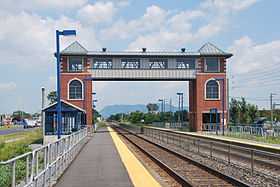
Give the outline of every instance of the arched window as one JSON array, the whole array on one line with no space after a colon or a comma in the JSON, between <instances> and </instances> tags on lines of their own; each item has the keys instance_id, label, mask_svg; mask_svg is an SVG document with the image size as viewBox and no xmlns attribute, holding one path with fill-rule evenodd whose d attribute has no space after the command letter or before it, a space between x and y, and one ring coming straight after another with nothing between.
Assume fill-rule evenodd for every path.
<instances>
[{"instance_id":1,"label":"arched window","mask_svg":"<svg viewBox=\"0 0 280 187\"><path fill-rule=\"evenodd\" d=\"M72 80L69 84L69 99L82 99L82 83L78 80Z\"/></svg>"},{"instance_id":2,"label":"arched window","mask_svg":"<svg viewBox=\"0 0 280 187\"><path fill-rule=\"evenodd\" d=\"M219 85L217 81L213 80L209 80L206 84L206 99L219 99Z\"/></svg>"}]
</instances>

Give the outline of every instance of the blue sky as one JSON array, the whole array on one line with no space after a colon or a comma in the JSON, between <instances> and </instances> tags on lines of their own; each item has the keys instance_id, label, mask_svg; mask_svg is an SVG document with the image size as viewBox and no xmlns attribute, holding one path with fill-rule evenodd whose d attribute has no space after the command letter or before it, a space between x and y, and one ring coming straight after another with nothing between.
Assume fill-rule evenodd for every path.
<instances>
[{"instance_id":1,"label":"blue sky","mask_svg":"<svg viewBox=\"0 0 280 187\"><path fill-rule=\"evenodd\" d=\"M228 72L230 80L230 96L235 98L244 97L250 102L258 105L260 109L269 107L269 93L276 93L275 102L280 103L279 73L280 69L280 34L279 13L280 1L276 0L178 0L169 1L151 0L96 1L82 0L11 0L9 1L0 1L1 10L0 15L0 113L4 112L9 113L17 109L21 109L32 113L40 110L40 90L43 85L47 92L56 89L56 66L53 54L55 50L55 29L77 29L78 36L74 38L61 38L61 49L65 48L76 40L89 50L100 50L103 46L110 50L139 50L144 47L151 51L175 51L183 47L190 51L197 51L203 44L210 42L226 52L231 52L234 56L228 60ZM144 104L150 102L156 102L159 98L172 99L177 103L175 93L184 91L187 106L188 92L188 82L93 82L93 88L97 94L94 98L99 100L96 104L98 111L107 105L118 104Z\"/></svg>"}]
</instances>

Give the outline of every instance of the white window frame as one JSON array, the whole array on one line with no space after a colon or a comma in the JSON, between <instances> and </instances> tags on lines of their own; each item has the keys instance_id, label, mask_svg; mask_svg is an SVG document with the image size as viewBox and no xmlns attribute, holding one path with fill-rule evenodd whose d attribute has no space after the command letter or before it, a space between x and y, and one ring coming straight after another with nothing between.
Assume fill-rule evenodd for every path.
<instances>
[{"instance_id":1,"label":"white window frame","mask_svg":"<svg viewBox=\"0 0 280 187\"><path fill-rule=\"evenodd\" d=\"M75 56L70 56L72 57L68 57L67 60L67 71L74 72L80 72L84 71L84 61L83 57ZM82 69L80 70L70 70L70 66L69 61L70 63L70 58L81 58L82 60Z\"/></svg>"},{"instance_id":2,"label":"white window frame","mask_svg":"<svg viewBox=\"0 0 280 187\"><path fill-rule=\"evenodd\" d=\"M209 79L205 82L204 87L204 99L207 100L220 100L220 94L221 96L220 91L220 85L219 81L216 81L218 84L218 98L207 98L206 95L206 90L207 92L206 86L209 81L214 80L215 82L215 80L216 79L212 78L210 79Z\"/></svg>"},{"instance_id":3,"label":"white window frame","mask_svg":"<svg viewBox=\"0 0 280 187\"><path fill-rule=\"evenodd\" d=\"M148 62L149 64L149 69L168 69L168 59L153 58L150 58ZM164 67L163 68L158 66L154 67L154 65L153 67L151 63L160 63L163 62L164 63Z\"/></svg>"},{"instance_id":4,"label":"white window frame","mask_svg":"<svg viewBox=\"0 0 280 187\"><path fill-rule=\"evenodd\" d=\"M81 81L81 80L77 78L74 78L70 80L69 81L67 85L67 96L68 100L84 100L84 86L83 81ZM73 80L77 80L81 82L82 85L82 98L80 99L70 99L70 84Z\"/></svg>"},{"instance_id":5,"label":"white window frame","mask_svg":"<svg viewBox=\"0 0 280 187\"><path fill-rule=\"evenodd\" d=\"M122 58L121 61L121 69L141 69L140 66L140 64L141 60L137 58ZM123 62L127 60L127 61L132 60L140 60L135 62L138 62L138 67L136 68L128 67L130 68L126 67L123 67Z\"/></svg>"},{"instance_id":6,"label":"white window frame","mask_svg":"<svg viewBox=\"0 0 280 187\"><path fill-rule=\"evenodd\" d=\"M92 69L112 69L113 67L113 59L107 58L93 58L92 63ZM111 67L109 68L94 68L94 64L96 63L96 60L104 60L104 62L107 60L112 60L110 61L111 63Z\"/></svg>"},{"instance_id":7,"label":"white window frame","mask_svg":"<svg viewBox=\"0 0 280 187\"><path fill-rule=\"evenodd\" d=\"M207 72L220 72L220 58L212 57L208 58L204 58L204 71ZM207 64L206 63L207 59L217 59L218 61L218 70L207 70Z\"/></svg>"},{"instance_id":8,"label":"white window frame","mask_svg":"<svg viewBox=\"0 0 280 187\"><path fill-rule=\"evenodd\" d=\"M184 69L188 69L189 70L196 69L196 58L183 58L179 59L180 58L176 59L176 69L181 69L179 70ZM194 60L194 68L183 68L185 67L179 68L178 64L178 60L179 62L183 62L185 60ZM183 64L185 65L184 62Z\"/></svg>"}]
</instances>

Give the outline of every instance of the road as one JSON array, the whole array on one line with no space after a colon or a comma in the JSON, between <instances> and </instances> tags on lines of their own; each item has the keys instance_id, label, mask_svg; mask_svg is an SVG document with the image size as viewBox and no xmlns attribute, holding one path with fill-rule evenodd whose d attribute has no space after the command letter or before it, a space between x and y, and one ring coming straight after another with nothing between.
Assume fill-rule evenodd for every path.
<instances>
[{"instance_id":1,"label":"road","mask_svg":"<svg viewBox=\"0 0 280 187\"><path fill-rule=\"evenodd\" d=\"M0 130L0 136L4 135L15 134L23 132L31 131L36 129L37 128L32 128L24 129L23 126L21 127L14 127L3 129Z\"/></svg>"}]
</instances>

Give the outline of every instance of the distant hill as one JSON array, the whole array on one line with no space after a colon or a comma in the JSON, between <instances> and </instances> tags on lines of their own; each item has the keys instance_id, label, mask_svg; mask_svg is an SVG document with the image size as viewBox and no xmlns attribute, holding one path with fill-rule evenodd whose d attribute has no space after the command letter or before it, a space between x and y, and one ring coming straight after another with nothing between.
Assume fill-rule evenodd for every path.
<instances>
[{"instance_id":1,"label":"distant hill","mask_svg":"<svg viewBox=\"0 0 280 187\"><path fill-rule=\"evenodd\" d=\"M146 105L141 104L138 104L134 105L110 105L106 106L99 112L102 116L103 118L107 119L110 115L114 115L118 113L123 113L128 114L134 111L138 110L142 112L147 113L148 111L146 107ZM169 106L167 103L165 106L165 110L168 111L169 111ZM172 112L173 110L173 112L178 110L178 107L173 107ZM183 108L186 110L188 110L188 108L186 107ZM161 108L158 110L161 111Z\"/></svg>"}]
</instances>

